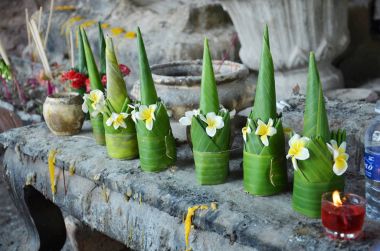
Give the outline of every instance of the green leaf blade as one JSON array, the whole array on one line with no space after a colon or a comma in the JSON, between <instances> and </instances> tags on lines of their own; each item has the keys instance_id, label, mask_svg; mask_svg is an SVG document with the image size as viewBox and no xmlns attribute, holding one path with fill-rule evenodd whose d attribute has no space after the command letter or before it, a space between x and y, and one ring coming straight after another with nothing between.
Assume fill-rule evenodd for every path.
<instances>
[{"instance_id":1,"label":"green leaf blade","mask_svg":"<svg viewBox=\"0 0 380 251\"><path fill-rule=\"evenodd\" d=\"M157 93L155 88L149 63L147 56L143 39L139 27L137 30L138 46L139 54L138 52L139 57L140 79L140 94L141 104L146 105L155 104L158 100L158 98Z\"/></svg>"},{"instance_id":2,"label":"green leaf blade","mask_svg":"<svg viewBox=\"0 0 380 251\"><path fill-rule=\"evenodd\" d=\"M204 43L203 65L202 74L201 88L200 103L200 109L203 114L207 114L208 113L213 112L217 114L219 110L219 100L217 91L216 82L213 69L213 65L210 52L207 38L205 38Z\"/></svg>"},{"instance_id":3,"label":"green leaf blade","mask_svg":"<svg viewBox=\"0 0 380 251\"><path fill-rule=\"evenodd\" d=\"M107 37L106 44L106 61L107 83L107 98L117 113L121 112L125 102L131 103L128 96L126 86L121 72L119 66L115 53L112 38Z\"/></svg>"},{"instance_id":4,"label":"green leaf blade","mask_svg":"<svg viewBox=\"0 0 380 251\"><path fill-rule=\"evenodd\" d=\"M257 119L261 119L263 122L267 123L270 117L273 119L277 117L276 108L276 95L275 90L274 67L272 57L270 50L269 38L268 27L266 26L263 36L263 41L259 72L258 80L254 104L250 117L252 120L257 121Z\"/></svg>"},{"instance_id":5,"label":"green leaf blade","mask_svg":"<svg viewBox=\"0 0 380 251\"><path fill-rule=\"evenodd\" d=\"M316 63L315 57L313 52L310 53L309 68L307 86L306 97L306 101L304 117L304 126L303 135L309 137L321 137L327 143L330 139L330 134L327 115L325 107L325 103L322 88L320 81L318 69Z\"/></svg>"},{"instance_id":6,"label":"green leaf blade","mask_svg":"<svg viewBox=\"0 0 380 251\"><path fill-rule=\"evenodd\" d=\"M87 66L89 76L90 80L90 84L91 90L100 90L104 93L104 88L101 82L101 81L98 69L93 55L92 50L87 37L85 30L82 28L81 29L82 40L83 42L85 55Z\"/></svg>"}]
</instances>

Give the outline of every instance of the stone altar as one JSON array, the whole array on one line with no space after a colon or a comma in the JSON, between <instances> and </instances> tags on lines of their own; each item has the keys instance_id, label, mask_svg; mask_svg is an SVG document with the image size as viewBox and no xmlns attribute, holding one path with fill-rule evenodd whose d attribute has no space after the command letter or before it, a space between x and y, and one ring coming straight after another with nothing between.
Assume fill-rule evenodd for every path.
<instances>
[{"instance_id":1,"label":"stone altar","mask_svg":"<svg viewBox=\"0 0 380 251\"><path fill-rule=\"evenodd\" d=\"M345 249L366 250L380 243L380 225L367 220L365 228L365 239L353 242L333 241L324 237L320 220L311 220L294 212L291 207L291 192L269 197L254 197L245 193L242 186L241 153L242 140L239 133L236 134L230 166L230 175L227 183L215 186L200 186L196 184L190 147L183 145L178 148L178 161L175 166L161 173L145 173L140 170L138 160L121 161L108 158L104 147L96 145L90 133L89 123L86 123L82 133L75 136L59 137L52 135L44 124L40 124L14 129L0 135L0 146L1 172L8 181L14 198L29 224L28 231L30 242L21 250L37 250L40 242L35 227L31 223L24 197L24 188L26 184L42 193L49 201L53 200L50 186L47 157L50 150L57 149L58 153L56 159L57 193L54 197L54 202L62 211L79 219L93 228L123 243L132 249L143 250L181 250L185 249L184 227L183 220L189 206L217 202L217 209L197 211L193 220L194 228L190 235L190 246L195 250L341 250ZM362 134L373 115L374 105L362 102L327 101L327 109L332 127L347 127L350 159L346 182L348 191L364 195L364 178L360 165L362 158ZM291 106L283 110L284 126L294 128L298 133L302 127L303 96L286 101ZM289 167L289 177L292 177L292 171Z\"/></svg>"}]
</instances>

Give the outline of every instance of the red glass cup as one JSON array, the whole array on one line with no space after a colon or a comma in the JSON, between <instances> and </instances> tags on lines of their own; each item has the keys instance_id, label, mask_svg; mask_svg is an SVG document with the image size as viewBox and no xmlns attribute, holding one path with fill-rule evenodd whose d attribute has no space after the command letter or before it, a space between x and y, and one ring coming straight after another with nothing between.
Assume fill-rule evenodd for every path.
<instances>
[{"instance_id":1,"label":"red glass cup","mask_svg":"<svg viewBox=\"0 0 380 251\"><path fill-rule=\"evenodd\" d=\"M341 199L340 204L333 201L333 192L327 192L322 195L321 216L322 220L322 224L328 237L335 239L344 239L348 240L357 239L362 236L362 229L364 221L365 215L365 199L357 195L349 193L345 194L339 193Z\"/></svg>"}]
</instances>

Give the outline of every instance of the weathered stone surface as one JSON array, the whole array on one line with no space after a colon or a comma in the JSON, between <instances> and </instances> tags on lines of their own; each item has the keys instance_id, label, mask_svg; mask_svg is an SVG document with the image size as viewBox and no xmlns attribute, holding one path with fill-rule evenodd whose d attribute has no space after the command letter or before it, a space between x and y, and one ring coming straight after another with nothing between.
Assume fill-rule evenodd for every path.
<instances>
[{"instance_id":1,"label":"weathered stone surface","mask_svg":"<svg viewBox=\"0 0 380 251\"><path fill-rule=\"evenodd\" d=\"M52 200L47 165L47 154L52 149L58 149L55 172L59 175L55 203L65 211L97 230L124 243L133 249L168 250L184 249L184 226L182 220L189 206L214 202L218 202L218 209L197 212L193 222L195 226L190 238L193 250L294 250L298 249L341 250L349 248L355 250L365 250L379 241L380 226L368 221L365 228L366 240L354 242L335 242L327 239L323 234L320 221L307 219L292 210L290 192L270 197L254 197L243 192L240 154L242 141L240 136L236 137L233 147L234 151L230 164L230 176L226 184L214 186L200 186L196 184L190 148L186 145L178 147L178 161L175 167L160 173L145 173L140 170L138 160L120 161L108 158L104 147L96 145L90 133L89 123L86 123L82 134L70 137L58 137L50 134L44 123L12 130L0 135L0 142L6 150L3 156L3 162L7 177L23 184L30 172L37 174L34 186ZM364 129L372 116L373 104L358 102L345 103L332 101L327 104L332 129L345 126L348 131L348 145L352 148L360 144ZM297 132L301 132L302 124L303 102L302 97L287 101L292 106L283 112L285 126L292 125ZM360 163L351 163L347 175L347 191L364 194L364 176L358 171ZM71 164L75 166L75 174L70 176L68 171ZM68 193L64 193L63 175ZM357 147L356 152L350 154L362 154ZM360 157L351 157L355 161L359 161Z\"/></svg>"},{"instance_id":2,"label":"weathered stone surface","mask_svg":"<svg viewBox=\"0 0 380 251\"><path fill-rule=\"evenodd\" d=\"M380 78L376 79L375 79L361 86L360 87L360 88L369 89L375 92L379 95L380 95Z\"/></svg>"},{"instance_id":3,"label":"weathered stone surface","mask_svg":"<svg viewBox=\"0 0 380 251\"><path fill-rule=\"evenodd\" d=\"M359 88L345 88L347 89L342 89L330 90L325 92L325 96L330 99L338 99L344 101L365 101L369 102L374 103L378 100L379 97L377 93L369 89Z\"/></svg>"},{"instance_id":4,"label":"weathered stone surface","mask_svg":"<svg viewBox=\"0 0 380 251\"><path fill-rule=\"evenodd\" d=\"M83 19L73 23L71 27L73 31L83 23L87 25L86 30L96 58L98 54L98 31L96 22L88 24L88 21L102 21L110 26L104 29L104 34L113 37L118 56L119 62L128 65L132 70L128 82L129 86L133 85L138 76L138 67L137 44L136 39L125 37L126 32L136 31L138 25L141 28L150 64L165 63L173 61L197 59L202 58L204 37L208 37L210 44L214 44L211 51L214 59L222 59L224 55L229 60L236 61L238 57L238 44L233 26L228 14L223 9L220 4L213 0L208 1L198 0L189 2L183 1L146 1L142 3L133 0L103 1L99 0L93 1L78 1L76 12L55 12L53 17L48 45L48 55L52 62L63 62L65 54L68 55L68 33L65 33L65 28L70 27L67 22L71 17L79 16ZM120 28L121 33L114 32L114 28ZM47 16L46 12L43 19L46 25ZM42 28L47 28L45 24Z\"/></svg>"}]
</instances>

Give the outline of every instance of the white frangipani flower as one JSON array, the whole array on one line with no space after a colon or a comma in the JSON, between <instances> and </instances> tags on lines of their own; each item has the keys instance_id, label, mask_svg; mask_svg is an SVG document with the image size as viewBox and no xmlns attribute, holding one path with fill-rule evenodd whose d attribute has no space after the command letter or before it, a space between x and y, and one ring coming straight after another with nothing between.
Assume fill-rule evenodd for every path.
<instances>
[{"instance_id":1,"label":"white frangipani flower","mask_svg":"<svg viewBox=\"0 0 380 251\"><path fill-rule=\"evenodd\" d=\"M180 118L179 121L180 124L184 126L188 126L191 125L192 117L194 116L198 116L200 114L200 110L199 109L195 109L191 111L186 111L185 114L185 116Z\"/></svg>"},{"instance_id":2,"label":"white frangipani flower","mask_svg":"<svg viewBox=\"0 0 380 251\"><path fill-rule=\"evenodd\" d=\"M251 133L252 131L249 125L246 125L248 126L242 128L242 132L243 138L246 143L247 140L247 135Z\"/></svg>"},{"instance_id":3,"label":"white frangipani flower","mask_svg":"<svg viewBox=\"0 0 380 251\"><path fill-rule=\"evenodd\" d=\"M296 134L289 140L289 144L290 148L286 157L287 159L290 158L292 159L292 163L295 170L298 170L298 167L297 160L305 160L309 158L310 156L309 151L306 147L307 142L311 139L304 137L300 137L300 135Z\"/></svg>"},{"instance_id":4,"label":"white frangipani flower","mask_svg":"<svg viewBox=\"0 0 380 251\"><path fill-rule=\"evenodd\" d=\"M83 98L84 98L84 102L82 106L82 108L83 112L87 113L89 109L88 110L87 103L87 99L88 101L89 99L92 110L93 110L91 114L92 117L95 117L100 113L104 112L105 106L105 99L102 91L98 90L94 90L89 93L90 94L85 94Z\"/></svg>"},{"instance_id":5,"label":"white frangipani flower","mask_svg":"<svg viewBox=\"0 0 380 251\"><path fill-rule=\"evenodd\" d=\"M333 155L334 161L333 170L335 174L339 176L341 175L347 170L348 166L347 161L349 157L349 156L346 152L346 142L342 142L339 147L335 140L331 140L329 145L327 142L327 145L330 151Z\"/></svg>"},{"instance_id":6,"label":"white frangipani flower","mask_svg":"<svg viewBox=\"0 0 380 251\"><path fill-rule=\"evenodd\" d=\"M107 119L106 124L108 126L113 126L116 131L119 127L124 128L128 127L127 126L125 122L125 120L128 116L128 114L126 113L122 113L118 114L116 113L112 113L110 117Z\"/></svg>"},{"instance_id":7,"label":"white frangipani flower","mask_svg":"<svg viewBox=\"0 0 380 251\"><path fill-rule=\"evenodd\" d=\"M204 117L201 113L199 116L203 122L204 121L207 124L206 131L207 134L211 137L215 136L217 129L220 129L224 127L224 122L221 116L216 115L214 112L211 112L206 114L206 117Z\"/></svg>"},{"instance_id":8,"label":"white frangipani flower","mask_svg":"<svg viewBox=\"0 0 380 251\"><path fill-rule=\"evenodd\" d=\"M151 105L149 105L149 107L145 105L141 105L139 108L139 111L134 114L134 115L136 119L145 121L146 127L147 130L151 131L153 127L153 121L155 120L155 116L154 113L157 108L157 105L155 104Z\"/></svg>"},{"instance_id":9,"label":"white frangipani flower","mask_svg":"<svg viewBox=\"0 0 380 251\"><path fill-rule=\"evenodd\" d=\"M273 120L271 119L269 119L268 124L266 124L262 121L259 118L257 124L258 124L257 128L255 132L256 135L260 136L260 138L262 142L265 146L269 146L269 142L268 137L273 136L277 131L273 126Z\"/></svg>"}]
</instances>

